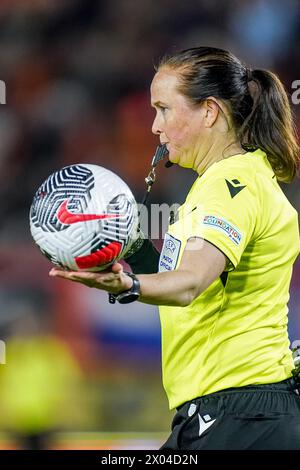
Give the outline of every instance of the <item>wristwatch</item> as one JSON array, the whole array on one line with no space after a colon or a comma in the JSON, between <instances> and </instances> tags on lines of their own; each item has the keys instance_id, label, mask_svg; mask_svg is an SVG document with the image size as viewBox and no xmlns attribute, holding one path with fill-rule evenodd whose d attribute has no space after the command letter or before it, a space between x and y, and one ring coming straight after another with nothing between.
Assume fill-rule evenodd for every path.
<instances>
[{"instance_id":1,"label":"wristwatch","mask_svg":"<svg viewBox=\"0 0 300 470\"><path fill-rule=\"evenodd\" d=\"M122 304L125 304L133 302L139 299L140 295L140 283L138 279L133 273L125 272L123 272L133 279L133 284L131 288L125 291L118 294L113 294L109 293L109 303L114 303L117 301Z\"/></svg>"}]
</instances>

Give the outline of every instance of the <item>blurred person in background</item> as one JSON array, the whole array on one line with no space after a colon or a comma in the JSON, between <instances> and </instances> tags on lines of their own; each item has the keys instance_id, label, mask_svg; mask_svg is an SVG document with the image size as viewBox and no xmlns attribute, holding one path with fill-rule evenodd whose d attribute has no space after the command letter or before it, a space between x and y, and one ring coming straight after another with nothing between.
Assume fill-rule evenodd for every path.
<instances>
[{"instance_id":1,"label":"blurred person in background","mask_svg":"<svg viewBox=\"0 0 300 470\"><path fill-rule=\"evenodd\" d=\"M7 364L1 368L0 381L0 425L2 429L9 433L20 449L42 450L51 447L56 433L82 421L85 411L78 400L83 392L82 385L82 376L79 368L65 344L47 330L36 315L28 312L24 317L15 321L12 327L11 336L7 341Z\"/></svg>"},{"instance_id":2,"label":"blurred person in background","mask_svg":"<svg viewBox=\"0 0 300 470\"><path fill-rule=\"evenodd\" d=\"M293 265L300 251L298 215L283 193L278 182L291 182L295 177L299 163L299 152L287 95L278 77L270 71L258 69L252 70L229 52L217 48L198 47L164 57L157 68L151 87L151 102L156 111L152 131L167 148L170 162L197 172L198 177L190 190L185 202L171 220L160 256L149 239L138 240L127 261L135 274L124 272L122 265L116 262L106 273L68 272L53 267L49 275L77 282L109 292L121 303L135 300L159 306L162 331L163 381L171 409L177 409L172 425L172 433L162 449L185 450L216 449L300 449L300 399L293 375L294 365L287 330L289 289Z\"/></svg>"}]
</instances>

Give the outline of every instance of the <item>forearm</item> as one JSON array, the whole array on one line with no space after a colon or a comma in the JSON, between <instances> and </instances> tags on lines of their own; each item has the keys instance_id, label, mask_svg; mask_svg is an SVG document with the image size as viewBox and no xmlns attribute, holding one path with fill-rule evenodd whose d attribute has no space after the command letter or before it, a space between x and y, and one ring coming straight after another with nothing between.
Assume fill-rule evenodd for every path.
<instances>
[{"instance_id":1,"label":"forearm","mask_svg":"<svg viewBox=\"0 0 300 470\"><path fill-rule=\"evenodd\" d=\"M141 285L141 295L139 299L141 302L155 305L178 306L188 306L200 292L201 288L198 284L195 288L196 280L194 274L188 271L182 271L178 270L147 275L137 275Z\"/></svg>"},{"instance_id":2,"label":"forearm","mask_svg":"<svg viewBox=\"0 0 300 470\"><path fill-rule=\"evenodd\" d=\"M154 274L138 274L137 278L140 280L140 301L148 304L172 306L187 306L203 292L224 271L226 264L226 257L220 250L208 242L199 239L200 243L199 250L195 242L189 240L185 249L178 269L174 271L163 272ZM89 287L97 288L118 296L119 294L124 293L132 288L134 280L123 270L123 266L117 262L111 265L110 269L98 273L92 272L68 271L54 267L49 273L51 277L58 277L72 281L81 283Z\"/></svg>"}]
</instances>

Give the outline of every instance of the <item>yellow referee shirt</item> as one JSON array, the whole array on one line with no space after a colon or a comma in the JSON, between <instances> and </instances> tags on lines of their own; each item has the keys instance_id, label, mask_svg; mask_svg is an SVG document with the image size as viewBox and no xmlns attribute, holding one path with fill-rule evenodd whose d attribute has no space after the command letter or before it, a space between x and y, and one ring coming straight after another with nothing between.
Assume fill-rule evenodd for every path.
<instances>
[{"instance_id":1,"label":"yellow referee shirt","mask_svg":"<svg viewBox=\"0 0 300 470\"><path fill-rule=\"evenodd\" d=\"M288 201L278 184L271 166L264 151L258 150L251 153L236 155L213 164L193 185L184 204L180 208L166 234L159 264L159 272L178 268L187 240L194 236L201 237L214 245L224 253L229 260L226 272L187 307L159 307L162 330L163 381L171 409L189 400L223 389L248 385L278 382L290 377L293 366L287 330L287 319L290 281L292 273L292 266L300 251L300 245L297 212Z\"/></svg>"}]
</instances>

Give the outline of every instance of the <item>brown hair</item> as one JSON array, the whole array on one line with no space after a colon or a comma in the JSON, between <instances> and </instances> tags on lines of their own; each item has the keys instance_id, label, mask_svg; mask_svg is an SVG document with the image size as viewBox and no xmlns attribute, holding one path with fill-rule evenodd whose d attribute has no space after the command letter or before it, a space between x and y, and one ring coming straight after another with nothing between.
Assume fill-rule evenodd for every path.
<instances>
[{"instance_id":1,"label":"brown hair","mask_svg":"<svg viewBox=\"0 0 300 470\"><path fill-rule=\"evenodd\" d=\"M197 47L163 57L156 70L165 66L179 70L180 85L178 90L187 97L194 104L198 104L210 96L224 100L229 104L234 128L242 147L248 151L253 151L259 148L266 152L269 161L279 181L291 182L299 170L299 148L290 105L284 86L276 75L270 71L257 69L253 70L248 69L241 61L228 51L209 47Z\"/></svg>"}]
</instances>

